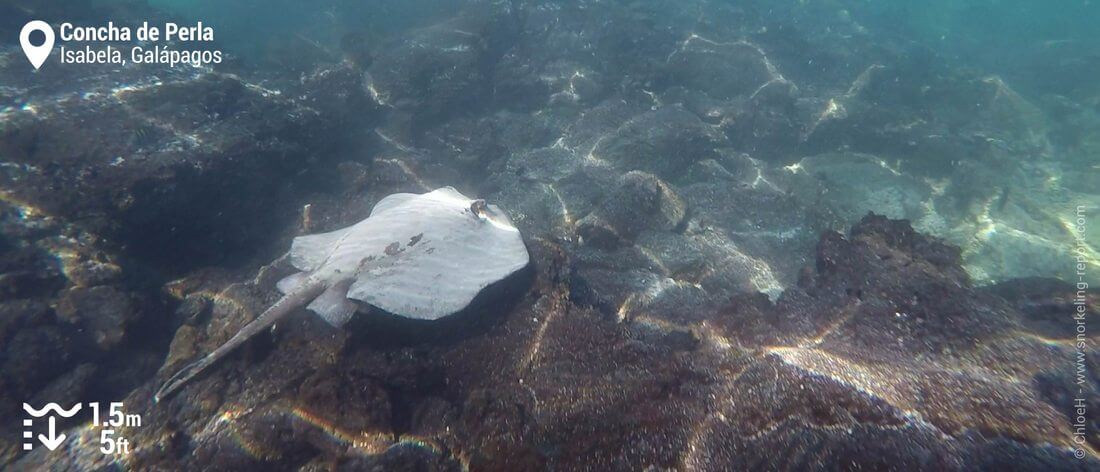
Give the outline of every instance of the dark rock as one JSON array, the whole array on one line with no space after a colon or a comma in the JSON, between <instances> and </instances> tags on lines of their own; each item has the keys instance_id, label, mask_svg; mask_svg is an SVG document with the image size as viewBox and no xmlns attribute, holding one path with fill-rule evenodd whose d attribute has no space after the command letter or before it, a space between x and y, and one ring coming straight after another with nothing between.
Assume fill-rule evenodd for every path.
<instances>
[{"instance_id":1,"label":"dark rock","mask_svg":"<svg viewBox=\"0 0 1100 472\"><path fill-rule=\"evenodd\" d=\"M605 160L623 171L638 170L652 173L662 178L673 179L694 162L716 157L715 149L726 146L724 136L681 107L673 106L644 113L629 120L612 133L598 140L589 154L598 159Z\"/></svg>"},{"instance_id":2,"label":"dark rock","mask_svg":"<svg viewBox=\"0 0 1100 472\"><path fill-rule=\"evenodd\" d=\"M128 295L111 286L98 286L89 288L71 288L62 292L56 309L59 316L67 322L79 326L82 330L87 330L97 346L106 352L114 348L126 338L131 324L140 316L137 305Z\"/></svg>"},{"instance_id":3,"label":"dark rock","mask_svg":"<svg viewBox=\"0 0 1100 472\"><path fill-rule=\"evenodd\" d=\"M87 398L88 392L96 380L96 376L101 374L98 367L91 363L82 363L75 368L58 377L39 391L28 403L32 405L45 405L52 402L61 405L73 405L79 403L82 399ZM71 424L61 426L73 426Z\"/></svg>"},{"instance_id":4,"label":"dark rock","mask_svg":"<svg viewBox=\"0 0 1100 472\"><path fill-rule=\"evenodd\" d=\"M758 157L773 160L784 160L797 152L806 122L817 111L810 106L807 100L801 99L799 90L792 82L781 78L767 82L751 94L740 108L728 114L723 114L719 123L735 147Z\"/></svg>"},{"instance_id":5,"label":"dark rock","mask_svg":"<svg viewBox=\"0 0 1100 472\"><path fill-rule=\"evenodd\" d=\"M1045 402L1033 386L1019 386L1012 381L973 372L972 367L996 365L1027 372L1064 371L1059 356L1020 332L1020 315L1001 299L971 289L960 266L957 250L913 232L905 223L870 215L852 229L850 238L825 234L819 247L817 267L773 306L764 299L743 297L728 310L729 317L720 322L728 333L737 337L736 345L765 345L766 358L780 361L763 370L767 385L752 386L753 369L740 374L737 391L751 394L752 399L770 398L786 412L810 403L774 393L787 382L770 377L791 367L815 377L794 382L801 394L808 386L837 381L839 389L824 406L785 424L814 423L813 430L833 421L828 410L842 404L849 440L819 434L813 441L831 454L823 460L796 453L794 460L825 464L853 454L844 444L877 428L893 431L916 411L939 431L974 440L966 431L980 429L987 442L970 444L963 452L931 435L904 425L905 433L886 433L875 440L892 464L949 463L991 447L1036 463L1058 463L1043 446L1019 448L996 438L1036 444L1061 436L1062 406ZM714 432L718 436L735 442L725 447L777 447L803 451L800 436L779 431L769 438L740 443L736 420ZM746 464L735 455L706 456L706 463ZM761 411L761 407L737 408L726 415ZM917 447L899 448L884 445L899 441ZM862 408L852 401L872 403ZM839 391L860 392L854 397Z\"/></svg>"},{"instance_id":6,"label":"dark rock","mask_svg":"<svg viewBox=\"0 0 1100 472\"><path fill-rule=\"evenodd\" d=\"M24 397L44 386L49 381L67 370L75 360L69 346L72 341L70 336L62 329L56 325L43 325L23 329L15 333L5 344L3 364L1 368L9 382L8 388L12 388L12 396L16 398Z\"/></svg>"},{"instance_id":7,"label":"dark rock","mask_svg":"<svg viewBox=\"0 0 1100 472\"><path fill-rule=\"evenodd\" d=\"M325 110L327 125L354 129L370 127L383 111L381 106L370 93L366 79L360 69L354 68L347 64L342 64L338 66L316 69L313 73L303 77L301 85L305 93L298 101L299 104L318 110ZM359 136L354 136L340 145L359 150L369 145L369 141L363 140L361 136L370 136L367 132ZM320 138L324 136L314 136Z\"/></svg>"},{"instance_id":8,"label":"dark rock","mask_svg":"<svg viewBox=\"0 0 1100 472\"><path fill-rule=\"evenodd\" d=\"M670 82L705 92L712 97L724 99L739 97L748 97L773 80L784 80L761 47L745 41L717 41L692 34L680 44L679 48L669 55L667 72Z\"/></svg>"},{"instance_id":9,"label":"dark rock","mask_svg":"<svg viewBox=\"0 0 1100 472\"><path fill-rule=\"evenodd\" d=\"M1067 314L1092 319L1100 315L1100 290L1093 288L1087 288L1078 293L1079 287L1057 279L1041 278L1021 278L982 288L983 291L987 291L1005 299L1024 315L1022 322L1037 333L1053 339L1068 339L1076 337L1077 323L1066 323Z\"/></svg>"},{"instance_id":10,"label":"dark rock","mask_svg":"<svg viewBox=\"0 0 1100 472\"><path fill-rule=\"evenodd\" d=\"M845 150L897 156L903 159L905 169L924 174L941 175L950 172L953 164L962 161L992 162L1014 156L1045 154L1050 150L1040 112L998 77L975 77L946 72L937 76L918 61L891 66L872 65L856 77L846 92L824 101L806 123L803 138L804 148L810 152ZM915 115L923 116L920 120L909 119Z\"/></svg>"},{"instance_id":11,"label":"dark rock","mask_svg":"<svg viewBox=\"0 0 1100 472\"><path fill-rule=\"evenodd\" d=\"M45 302L26 299L18 299L0 303L0 343L7 345L13 335L26 328L31 328L53 324L55 318L53 312Z\"/></svg>"},{"instance_id":12,"label":"dark rock","mask_svg":"<svg viewBox=\"0 0 1100 472\"><path fill-rule=\"evenodd\" d=\"M299 388L297 402L310 410L310 414L335 419L331 424L332 428L354 431L389 431L393 429L392 407L387 394L380 386L369 381L359 385L350 385L342 381L345 377L326 371L320 371L305 379Z\"/></svg>"},{"instance_id":13,"label":"dark rock","mask_svg":"<svg viewBox=\"0 0 1100 472\"><path fill-rule=\"evenodd\" d=\"M691 5L671 0L661 0L649 2L631 2L615 5L601 5L593 9L588 5L577 5L565 10L576 16L583 28L581 34L592 43L572 53L572 57L585 57L587 51L594 49L600 60L600 70L625 82L640 85L659 79L667 67L669 57L698 23L698 18L692 12L693 6L699 4L693 0L688 0ZM600 21L601 18L614 18L614 21Z\"/></svg>"},{"instance_id":14,"label":"dark rock","mask_svg":"<svg viewBox=\"0 0 1100 472\"><path fill-rule=\"evenodd\" d=\"M369 70L371 81L368 86L376 90L375 97L382 104L412 114L413 127L417 129L453 116L455 112L468 113L490 102L491 67L507 50L514 39L510 14L505 10L479 12L418 30L397 39L377 56Z\"/></svg>"},{"instance_id":15,"label":"dark rock","mask_svg":"<svg viewBox=\"0 0 1100 472\"><path fill-rule=\"evenodd\" d=\"M687 214L687 209L684 203L671 187L653 175L635 171L627 173L622 177L617 188L609 194L599 208L577 222L577 233L586 243L601 247L612 248L624 244L630 244L637 235L644 230L671 231L680 226Z\"/></svg>"},{"instance_id":16,"label":"dark rock","mask_svg":"<svg viewBox=\"0 0 1100 472\"><path fill-rule=\"evenodd\" d=\"M359 456L349 455L336 462L334 470L341 471L380 470L428 471L456 471L466 470L462 462L452 457L448 457L433 449L411 442L396 444L377 456L364 458Z\"/></svg>"},{"instance_id":17,"label":"dark rock","mask_svg":"<svg viewBox=\"0 0 1100 472\"><path fill-rule=\"evenodd\" d=\"M815 206L827 208L846 225L857 221L871 211L893 218L917 221L928 215L925 203L931 198L932 190L925 182L897 171L894 167L897 163L891 163L877 156L857 154L834 153L803 158L792 169L790 178L796 183L790 186L795 194L806 201L813 201Z\"/></svg>"},{"instance_id":18,"label":"dark rock","mask_svg":"<svg viewBox=\"0 0 1100 472\"><path fill-rule=\"evenodd\" d=\"M377 106L366 92L360 75L346 67L322 70L286 91L266 88L226 73L168 71L159 77L131 77L138 69L130 67L117 74L99 74L93 69L68 84L80 83L80 100L37 98L33 107L11 113L5 120L0 147L13 164L0 175L13 196L38 211L61 219L61 223L80 222L80 229L96 236L91 245L108 254L81 254L65 270L74 284L93 285L118 281L117 254L124 250L132 260L163 273L176 274L233 255L248 254L260 235L269 234L281 220L256 207L255 194L267 195L263 208L289 204L295 191L277 180L297 177L305 188L313 175L335 174L335 162L323 160L345 145L363 146L362 140L335 137L337 126L367 126L376 116ZM324 107L324 115L312 107ZM139 235L132 228L144 228Z\"/></svg>"}]
</instances>

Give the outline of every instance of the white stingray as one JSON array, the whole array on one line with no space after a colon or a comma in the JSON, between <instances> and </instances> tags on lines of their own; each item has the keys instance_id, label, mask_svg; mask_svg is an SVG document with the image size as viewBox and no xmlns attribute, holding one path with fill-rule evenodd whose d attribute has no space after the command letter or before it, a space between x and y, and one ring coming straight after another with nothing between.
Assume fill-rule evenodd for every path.
<instances>
[{"instance_id":1,"label":"white stingray","mask_svg":"<svg viewBox=\"0 0 1100 472\"><path fill-rule=\"evenodd\" d=\"M466 197L449 186L423 194L394 193L378 202L367 218L351 226L331 232L294 238L288 259L299 272L278 281L277 288L285 295L262 314L244 327L227 342L200 360L183 368L165 383L155 396L158 401L170 394L203 370L244 342L303 305L337 327L343 326L356 311L358 300L403 317L427 320L434 320L462 310L487 286L516 272L528 264L529 256L519 233L505 213L495 206Z\"/></svg>"}]
</instances>

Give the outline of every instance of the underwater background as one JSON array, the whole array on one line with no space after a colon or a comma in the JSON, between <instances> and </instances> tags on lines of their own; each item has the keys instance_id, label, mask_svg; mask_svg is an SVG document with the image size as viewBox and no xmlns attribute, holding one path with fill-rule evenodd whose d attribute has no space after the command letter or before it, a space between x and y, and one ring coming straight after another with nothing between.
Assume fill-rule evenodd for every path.
<instances>
[{"instance_id":1,"label":"underwater background","mask_svg":"<svg viewBox=\"0 0 1100 472\"><path fill-rule=\"evenodd\" d=\"M0 1L0 213L0 421L0 468L7 470L1093 470L1100 468L1100 383L1096 323L1100 277L1100 4L1089 1L650 0L4 1ZM291 270L284 256L295 236L334 230L365 219L376 202L395 192L423 193L447 185L502 208L519 229L532 259L529 269L481 295L468 309L436 322L415 322L364 306L344 330L300 310L163 402L152 396L168 376L217 347L279 298L274 283ZM225 59L218 64L62 64L55 52L36 72L17 42L22 26L31 19L87 25L201 22L215 31L212 43L159 43L168 48L221 50ZM141 425L118 430L133 446L129 454L101 454L101 430L86 410L56 424L69 437L58 450L24 449L23 404L114 402L141 416Z\"/></svg>"}]
</instances>

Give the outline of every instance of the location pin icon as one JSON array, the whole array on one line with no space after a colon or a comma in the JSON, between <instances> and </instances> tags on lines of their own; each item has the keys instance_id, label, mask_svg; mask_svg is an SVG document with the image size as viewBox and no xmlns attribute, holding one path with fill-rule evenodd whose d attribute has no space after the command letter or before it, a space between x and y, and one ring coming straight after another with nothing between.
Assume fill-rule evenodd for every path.
<instances>
[{"instance_id":1,"label":"location pin icon","mask_svg":"<svg viewBox=\"0 0 1100 472\"><path fill-rule=\"evenodd\" d=\"M48 23L40 20L34 20L27 23L22 29L20 35L20 43L24 52L29 60L36 70L43 64L51 52L55 38L53 30ZM41 31L45 38L43 44L36 46L31 43L30 36L33 31Z\"/></svg>"}]
</instances>

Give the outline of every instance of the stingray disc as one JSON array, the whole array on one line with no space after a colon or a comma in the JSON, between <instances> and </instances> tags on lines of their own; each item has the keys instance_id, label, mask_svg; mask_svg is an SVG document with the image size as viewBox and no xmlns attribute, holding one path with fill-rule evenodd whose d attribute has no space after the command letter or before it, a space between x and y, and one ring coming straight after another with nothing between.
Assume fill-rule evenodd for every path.
<instances>
[{"instance_id":1,"label":"stingray disc","mask_svg":"<svg viewBox=\"0 0 1100 472\"><path fill-rule=\"evenodd\" d=\"M529 256L520 234L505 213L495 206L466 197L451 187L444 187L425 194L395 194L386 197L376 204L368 218L354 225L332 232L295 238L290 251L290 261L299 270L311 272L311 277L331 281L352 279L346 298L358 300L404 317L431 320L452 314L466 307L481 290L525 267L529 262Z\"/></svg>"}]
</instances>

